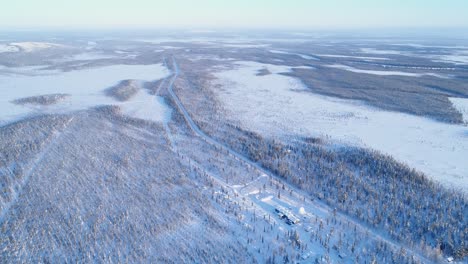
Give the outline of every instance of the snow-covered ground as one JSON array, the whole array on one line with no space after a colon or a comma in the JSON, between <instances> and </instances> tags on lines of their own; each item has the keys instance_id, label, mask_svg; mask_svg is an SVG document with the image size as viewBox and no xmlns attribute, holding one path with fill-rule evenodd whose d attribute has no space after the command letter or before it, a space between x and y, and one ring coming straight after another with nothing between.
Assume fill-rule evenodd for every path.
<instances>
[{"instance_id":1,"label":"snow-covered ground","mask_svg":"<svg viewBox=\"0 0 468 264\"><path fill-rule=\"evenodd\" d=\"M298 56L304 59L311 60L320 60L316 58L308 55L297 53L292 53L287 51L277 50L269 50L269 52L277 54L281 54L294 55Z\"/></svg>"},{"instance_id":2,"label":"snow-covered ground","mask_svg":"<svg viewBox=\"0 0 468 264\"><path fill-rule=\"evenodd\" d=\"M122 112L126 115L136 118L154 121L159 122L168 122L171 116L172 109L165 103L163 98L159 96L155 97L151 95L145 90L140 90L131 100L123 103L119 104Z\"/></svg>"},{"instance_id":3,"label":"snow-covered ground","mask_svg":"<svg viewBox=\"0 0 468 264\"><path fill-rule=\"evenodd\" d=\"M433 56L433 61L438 62L445 62L452 63L456 65L467 65L468 63L468 54L458 53L459 54L447 55L443 55Z\"/></svg>"},{"instance_id":4,"label":"snow-covered ground","mask_svg":"<svg viewBox=\"0 0 468 264\"><path fill-rule=\"evenodd\" d=\"M439 54L421 54L404 51L390 50L385 50L370 48L361 48L360 52L365 54L388 55L398 55L411 56L423 58L429 58L434 62L438 62L449 63L457 65L464 65L468 64L468 48L461 46L429 46L412 44L410 45L403 45L417 48L426 48L431 47L436 48L447 49L451 50L449 54L443 52ZM395 45L398 46L404 46L402 45Z\"/></svg>"},{"instance_id":5,"label":"snow-covered ground","mask_svg":"<svg viewBox=\"0 0 468 264\"><path fill-rule=\"evenodd\" d=\"M173 49L182 49L182 47L172 46L167 45L165 46L161 46L161 48L163 48L165 50L170 49L168 50Z\"/></svg>"},{"instance_id":6,"label":"snow-covered ground","mask_svg":"<svg viewBox=\"0 0 468 264\"><path fill-rule=\"evenodd\" d=\"M70 56L63 58L63 61L70 61L85 60L89 60L108 59L114 58L116 57L115 55L107 54L96 52L83 52L85 53L81 53Z\"/></svg>"},{"instance_id":7,"label":"snow-covered ground","mask_svg":"<svg viewBox=\"0 0 468 264\"><path fill-rule=\"evenodd\" d=\"M343 100L310 93L300 81L291 77L275 74L284 71L288 71L288 67L284 67L253 62L237 62L237 67L216 73L216 83L221 85L219 90L215 91L230 116L239 121L250 129L269 135L298 135L329 136L333 139L343 143L372 148L388 154L412 167L425 173L433 179L449 186L454 186L468 192L468 182L467 178L468 164L466 160L468 153L467 126L442 123L425 118L402 113L385 111L369 107L358 101ZM255 75L259 70L266 68L274 74L262 76Z\"/></svg>"},{"instance_id":8,"label":"snow-covered ground","mask_svg":"<svg viewBox=\"0 0 468 264\"><path fill-rule=\"evenodd\" d=\"M372 48L362 48L360 49L361 53L370 54L387 55L403 55L403 52L398 51L394 50L384 50Z\"/></svg>"},{"instance_id":9,"label":"snow-covered ground","mask_svg":"<svg viewBox=\"0 0 468 264\"><path fill-rule=\"evenodd\" d=\"M240 43L238 44L223 44L223 46L233 48L264 48L270 46L270 44L258 44L244 43Z\"/></svg>"},{"instance_id":10,"label":"snow-covered ground","mask_svg":"<svg viewBox=\"0 0 468 264\"><path fill-rule=\"evenodd\" d=\"M468 51L468 46L456 45L451 46L443 45L430 45L415 43L405 43L401 44L392 44L390 45L399 46L403 46L422 49L431 48L452 49L467 49Z\"/></svg>"},{"instance_id":11,"label":"snow-covered ground","mask_svg":"<svg viewBox=\"0 0 468 264\"><path fill-rule=\"evenodd\" d=\"M4 76L11 75L9 76L20 75L28 76L47 75L48 75L56 73L58 72L55 70L47 70L45 69L49 66L47 65L36 65L32 66L14 67L9 67L1 65L0 66L0 79Z\"/></svg>"},{"instance_id":12,"label":"snow-covered ground","mask_svg":"<svg viewBox=\"0 0 468 264\"><path fill-rule=\"evenodd\" d=\"M45 49L53 48L64 47L63 45L59 44L43 42L17 42L9 44L18 47L23 51L26 52L32 52Z\"/></svg>"},{"instance_id":13,"label":"snow-covered ground","mask_svg":"<svg viewBox=\"0 0 468 264\"><path fill-rule=\"evenodd\" d=\"M18 52L20 49L18 47L10 45L2 44L0 44L0 53L1 53Z\"/></svg>"},{"instance_id":14,"label":"snow-covered ground","mask_svg":"<svg viewBox=\"0 0 468 264\"><path fill-rule=\"evenodd\" d=\"M453 105L463 116L463 120L467 123L468 123L468 98L449 98Z\"/></svg>"},{"instance_id":15,"label":"snow-covered ground","mask_svg":"<svg viewBox=\"0 0 468 264\"><path fill-rule=\"evenodd\" d=\"M115 50L114 53L121 55L125 55L126 58L136 58L134 57L138 56L138 53L130 52L132 51L119 50Z\"/></svg>"},{"instance_id":16,"label":"snow-covered ground","mask_svg":"<svg viewBox=\"0 0 468 264\"><path fill-rule=\"evenodd\" d=\"M323 54L315 54L318 56L322 57L339 58L349 58L354 59L371 60L390 60L392 59L380 57L371 57L357 56L341 55Z\"/></svg>"},{"instance_id":17,"label":"snow-covered ground","mask_svg":"<svg viewBox=\"0 0 468 264\"><path fill-rule=\"evenodd\" d=\"M34 113L60 113L85 109L101 105L119 105L115 100L105 95L103 91L123 80L129 79L151 81L166 77L170 72L161 64L154 65L117 65L66 72L54 71L41 71L37 67L15 68L7 72L5 68L0 69L0 123L10 122ZM167 116L164 106L160 105L161 100L152 99L153 105L149 103L150 98L145 91L141 91L132 101L123 103L123 109L128 113L133 113L138 117L146 117L146 119L163 121ZM34 96L53 94L57 93L71 95L64 100L56 104L47 106L35 105L18 105L11 102L14 100ZM152 111L157 110L153 116L144 114L146 110L135 110L136 106L143 108L148 106ZM145 104L138 104L144 100Z\"/></svg>"},{"instance_id":18,"label":"snow-covered ground","mask_svg":"<svg viewBox=\"0 0 468 264\"><path fill-rule=\"evenodd\" d=\"M216 39L211 38L195 37L185 37L181 38L175 37L161 37L157 38L146 38L136 39L136 41L149 43L154 44L171 43L169 42L187 43L206 44L208 45L215 44Z\"/></svg>"},{"instance_id":19,"label":"snow-covered ground","mask_svg":"<svg viewBox=\"0 0 468 264\"><path fill-rule=\"evenodd\" d=\"M0 44L0 53L9 52L17 52L21 51L26 52L33 52L46 49L53 48L57 48L64 47L63 45L59 44L43 42L12 42L14 43L4 44Z\"/></svg>"},{"instance_id":20,"label":"snow-covered ground","mask_svg":"<svg viewBox=\"0 0 468 264\"><path fill-rule=\"evenodd\" d=\"M348 71L356 73L360 73L376 75L385 76L400 76L413 77L432 76L440 78L448 78L440 74L430 73L416 73L397 71L388 71L368 70L358 69L350 66L337 64L332 64L334 65L327 65L327 67L339 69Z\"/></svg>"}]
</instances>

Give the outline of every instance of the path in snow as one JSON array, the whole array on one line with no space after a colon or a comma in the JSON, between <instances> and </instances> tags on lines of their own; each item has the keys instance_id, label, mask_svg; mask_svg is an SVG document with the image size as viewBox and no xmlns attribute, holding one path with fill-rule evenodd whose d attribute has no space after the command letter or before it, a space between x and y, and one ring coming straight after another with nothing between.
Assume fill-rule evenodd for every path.
<instances>
[{"instance_id":1,"label":"path in snow","mask_svg":"<svg viewBox=\"0 0 468 264\"><path fill-rule=\"evenodd\" d=\"M269 176L273 179L277 180L277 176L264 169L258 164L252 161L243 155L237 152L223 143L219 142L206 134L197 126L180 100L173 90L173 86L174 82L171 82L168 87L169 94L176 104L178 109L181 113L192 131L206 142L225 151L237 160L257 170L260 178L264 178L264 175ZM400 248L402 245L384 237L376 231L367 227L347 216L337 213L340 219L346 219L346 221L351 222L362 230L368 231L375 238L387 244L396 249ZM301 198L310 196L308 194L282 181L278 181L279 183L284 184ZM415 256L425 263L430 263L430 261L425 257L409 248L406 248L407 251ZM317 207L313 210L322 210L328 213L334 211L323 203L318 208L315 201L314 207ZM175 59L173 57L174 75L173 81L178 77L180 71ZM221 182L225 185L227 184L223 180L216 177L217 182ZM257 181L255 180L248 184L253 184ZM230 184L228 188L232 188ZM257 206L261 208L261 204Z\"/></svg>"}]
</instances>

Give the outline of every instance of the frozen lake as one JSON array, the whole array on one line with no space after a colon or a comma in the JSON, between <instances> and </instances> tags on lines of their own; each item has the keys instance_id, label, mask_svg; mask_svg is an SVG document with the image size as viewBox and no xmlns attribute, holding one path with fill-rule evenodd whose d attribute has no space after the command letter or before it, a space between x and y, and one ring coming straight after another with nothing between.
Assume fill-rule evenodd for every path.
<instances>
[{"instance_id":1,"label":"frozen lake","mask_svg":"<svg viewBox=\"0 0 468 264\"><path fill-rule=\"evenodd\" d=\"M169 70L160 64L152 65L116 65L65 72L55 71L45 71L37 67L11 68L0 68L0 125L37 113L62 113L77 110L81 110L101 105L122 105L125 113L138 113L136 117L141 117L142 111L152 120L162 120L166 118L166 110L159 99L150 96L142 89L132 101L120 103L105 95L103 91L112 86L116 85L119 81L129 79L147 81L159 80L169 75ZM11 102L14 100L27 97L52 94L69 94L64 100L52 105L18 105ZM149 115L148 109L157 111L153 115ZM139 106L146 109L137 109Z\"/></svg>"}]
</instances>

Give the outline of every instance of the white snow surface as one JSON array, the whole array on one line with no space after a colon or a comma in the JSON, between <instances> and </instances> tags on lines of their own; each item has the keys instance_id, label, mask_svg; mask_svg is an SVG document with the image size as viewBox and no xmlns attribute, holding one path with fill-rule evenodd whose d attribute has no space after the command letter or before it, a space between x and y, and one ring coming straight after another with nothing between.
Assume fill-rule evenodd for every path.
<instances>
[{"instance_id":1,"label":"white snow surface","mask_svg":"<svg viewBox=\"0 0 468 264\"><path fill-rule=\"evenodd\" d=\"M292 53L287 51L277 50L268 50L272 53L278 54L282 54L295 55L307 60L319 60L316 58L308 55L297 53Z\"/></svg>"},{"instance_id":2,"label":"white snow surface","mask_svg":"<svg viewBox=\"0 0 468 264\"><path fill-rule=\"evenodd\" d=\"M405 43L401 44L392 44L390 45L399 46L405 46L415 48L419 48L423 49L430 48L452 49L462 49L468 50L468 46L458 45L449 46L447 45L430 45L414 43Z\"/></svg>"},{"instance_id":3,"label":"white snow surface","mask_svg":"<svg viewBox=\"0 0 468 264\"><path fill-rule=\"evenodd\" d=\"M258 44L244 43L241 43L237 44L224 44L222 45L226 47L237 48L264 48L270 46L270 44Z\"/></svg>"},{"instance_id":4,"label":"white snow surface","mask_svg":"<svg viewBox=\"0 0 468 264\"><path fill-rule=\"evenodd\" d=\"M457 65L468 65L468 55L465 53L455 53L457 54L447 55L441 55L433 56L433 61L438 62L442 62L451 63Z\"/></svg>"},{"instance_id":5,"label":"white snow surface","mask_svg":"<svg viewBox=\"0 0 468 264\"><path fill-rule=\"evenodd\" d=\"M140 90L137 95L130 100L130 101L119 104L122 112L126 115L136 118L148 120L158 122L162 122L166 123L170 120L171 114L171 110L169 106L165 103L163 98L159 96L154 97L144 90Z\"/></svg>"},{"instance_id":6,"label":"white snow surface","mask_svg":"<svg viewBox=\"0 0 468 264\"><path fill-rule=\"evenodd\" d=\"M410 45L413 47L425 48L434 47L452 49L451 54L446 54L430 55L426 54L422 55L409 53L407 52L392 50L385 50L370 48L361 48L359 52L367 54L388 55L399 55L412 56L426 58L430 58L432 61L437 62L451 63L457 65L468 65L468 50L463 46L434 46L414 45Z\"/></svg>"},{"instance_id":7,"label":"white snow surface","mask_svg":"<svg viewBox=\"0 0 468 264\"><path fill-rule=\"evenodd\" d=\"M5 53L18 52L21 50L18 47L10 45L2 44L0 44L0 53Z\"/></svg>"},{"instance_id":8,"label":"white snow surface","mask_svg":"<svg viewBox=\"0 0 468 264\"><path fill-rule=\"evenodd\" d=\"M109 54L105 54L96 52L83 52L85 53L80 53L66 58L66 59L71 61L82 60L90 60L107 59L113 58L117 57Z\"/></svg>"},{"instance_id":9,"label":"white snow surface","mask_svg":"<svg viewBox=\"0 0 468 264\"><path fill-rule=\"evenodd\" d=\"M338 58L348 58L355 59L372 60L390 60L392 59L380 57L373 57L355 56L343 55L325 54L317 54L315 55L323 57Z\"/></svg>"},{"instance_id":10,"label":"white snow surface","mask_svg":"<svg viewBox=\"0 0 468 264\"><path fill-rule=\"evenodd\" d=\"M356 73L360 73L376 75L385 76L400 76L413 77L432 76L440 78L448 78L440 74L430 73L416 73L397 71L386 71L372 70L368 70L358 69L350 66L338 64L334 64L332 65L327 65L327 67L339 69L348 71Z\"/></svg>"},{"instance_id":11,"label":"white snow surface","mask_svg":"<svg viewBox=\"0 0 468 264\"><path fill-rule=\"evenodd\" d=\"M15 46L25 52L33 52L45 49L53 48L64 47L63 45L59 44L43 42L13 42L15 43L10 43L11 46Z\"/></svg>"},{"instance_id":12,"label":"white snow surface","mask_svg":"<svg viewBox=\"0 0 468 264\"><path fill-rule=\"evenodd\" d=\"M152 101L154 105L150 104L150 96L146 94L146 91L142 91L130 101L120 103L104 94L104 90L118 83L119 81L129 79L150 81L167 77L170 71L161 64L153 65L117 65L66 72L34 70L38 68L27 67L27 69L10 71L5 75L1 74L4 69L0 68L0 125L23 118L28 115L38 113L63 113L71 111L86 109L101 105L121 105L124 112L138 118L160 121L164 121L167 117L165 106L154 96ZM17 105L12 103L13 100L22 98L57 93L70 94L66 99L56 104L47 106L29 105ZM144 108L138 110L137 107Z\"/></svg>"},{"instance_id":13,"label":"white snow surface","mask_svg":"<svg viewBox=\"0 0 468 264\"><path fill-rule=\"evenodd\" d=\"M455 98L451 97L449 99L453 105L463 116L463 120L467 123L468 123L468 99L466 98Z\"/></svg>"},{"instance_id":14,"label":"white snow surface","mask_svg":"<svg viewBox=\"0 0 468 264\"><path fill-rule=\"evenodd\" d=\"M48 65L36 65L32 66L14 67L7 67L3 65L0 65L0 79L2 77L1 76L10 75L27 75L31 76L42 75L47 75L56 73L59 71L53 70L46 70L44 69L48 67Z\"/></svg>"},{"instance_id":15,"label":"white snow surface","mask_svg":"<svg viewBox=\"0 0 468 264\"><path fill-rule=\"evenodd\" d=\"M55 48L65 47L64 45L52 43L44 42L11 42L13 43L5 44L0 44L0 53L22 52L31 53L29 52L34 52L46 49Z\"/></svg>"},{"instance_id":16,"label":"white snow surface","mask_svg":"<svg viewBox=\"0 0 468 264\"><path fill-rule=\"evenodd\" d=\"M468 155L468 130L467 126L442 123L430 119L397 112L393 112L372 108L358 101L345 100L313 94L307 90L303 83L292 77L276 74L289 68L253 62L237 62L237 68L217 72L215 81L221 88L215 91L230 117L240 122L249 129L271 136L328 136L339 143L371 148L392 156L401 162L423 172L431 178L447 186L461 188L464 192L468 191L468 163L465 159ZM256 76L257 70L268 68L273 74L262 76Z\"/></svg>"},{"instance_id":17,"label":"white snow surface","mask_svg":"<svg viewBox=\"0 0 468 264\"><path fill-rule=\"evenodd\" d=\"M107 54L98 52L94 52L88 51L90 52L86 52L78 53L73 55L65 56L62 58L52 60L50 61L57 62L64 62L83 61L90 61L104 59L109 59L118 58L118 54Z\"/></svg>"},{"instance_id":18,"label":"white snow surface","mask_svg":"<svg viewBox=\"0 0 468 264\"><path fill-rule=\"evenodd\" d=\"M361 53L371 54L386 55L403 55L403 52L398 51L394 50L385 50L370 48L361 48Z\"/></svg>"}]
</instances>

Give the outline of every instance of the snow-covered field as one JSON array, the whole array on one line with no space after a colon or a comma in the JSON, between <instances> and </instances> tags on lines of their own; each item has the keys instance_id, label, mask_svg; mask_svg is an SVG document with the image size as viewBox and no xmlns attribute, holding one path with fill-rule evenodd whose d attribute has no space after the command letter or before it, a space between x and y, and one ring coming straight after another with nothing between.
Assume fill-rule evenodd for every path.
<instances>
[{"instance_id":1,"label":"snow-covered field","mask_svg":"<svg viewBox=\"0 0 468 264\"><path fill-rule=\"evenodd\" d=\"M433 61L438 62L445 62L452 63L456 65L467 65L468 63L468 56L465 52L465 54L460 53L462 54L444 55L434 56L434 57Z\"/></svg>"},{"instance_id":2,"label":"snow-covered field","mask_svg":"<svg viewBox=\"0 0 468 264\"><path fill-rule=\"evenodd\" d=\"M394 50L386 50L371 48L361 48L361 53L369 54L386 55L403 55L403 52Z\"/></svg>"},{"instance_id":3,"label":"snow-covered field","mask_svg":"<svg viewBox=\"0 0 468 264\"><path fill-rule=\"evenodd\" d=\"M440 45L430 45L415 43L405 43L399 44L399 43L397 44L392 44L390 45L399 46L403 46L421 49L432 48L451 49L468 49L468 46L452 45L454 46Z\"/></svg>"},{"instance_id":4,"label":"snow-covered field","mask_svg":"<svg viewBox=\"0 0 468 264\"><path fill-rule=\"evenodd\" d=\"M223 46L233 48L264 48L270 46L269 44L258 44L244 43L240 43L238 44L223 44Z\"/></svg>"},{"instance_id":5,"label":"snow-covered field","mask_svg":"<svg viewBox=\"0 0 468 264\"><path fill-rule=\"evenodd\" d=\"M288 67L276 66L254 62L237 62L237 68L219 72L214 75L219 79L213 81L221 87L215 91L229 115L250 129L269 135L280 135L284 136L297 135L328 136L332 139L347 144L369 147L390 155L414 168L423 172L433 179L446 185L456 187L468 192L468 182L467 178L468 164L466 160L468 153L467 126L442 123L425 118L402 113L385 111L369 107L358 101L343 100L314 94L309 92L299 80L287 76L276 74L281 72L288 71ZM274 74L262 76L255 75L259 70L266 68Z\"/></svg>"},{"instance_id":6,"label":"snow-covered field","mask_svg":"<svg viewBox=\"0 0 468 264\"><path fill-rule=\"evenodd\" d=\"M323 54L316 54L316 55L321 57L338 58L347 58L355 59L370 60L390 60L392 59L380 57L369 57L359 56L341 55Z\"/></svg>"},{"instance_id":7,"label":"snow-covered field","mask_svg":"<svg viewBox=\"0 0 468 264\"><path fill-rule=\"evenodd\" d=\"M424 48L437 48L442 49L442 52L439 54L435 53L425 53L421 54L405 51L391 50L387 50L371 48L361 48L360 52L365 54L386 55L399 55L417 57L424 58L428 58L435 62L450 63L456 65L464 65L468 64L468 49L463 46L430 46L414 44L403 45L397 44L393 44L396 46L406 46L423 49ZM449 50L448 54L444 50Z\"/></svg>"},{"instance_id":8,"label":"snow-covered field","mask_svg":"<svg viewBox=\"0 0 468 264\"><path fill-rule=\"evenodd\" d=\"M122 113L132 117L142 119L154 121L159 122L168 122L171 116L171 110L165 103L163 98L158 96L156 97L151 95L145 90L140 90L136 96L130 100L120 104L119 105L121 109Z\"/></svg>"},{"instance_id":9,"label":"snow-covered field","mask_svg":"<svg viewBox=\"0 0 468 264\"><path fill-rule=\"evenodd\" d=\"M89 60L108 59L114 58L116 57L115 55L99 53L97 52L83 52L85 53L81 53L70 56L68 56L58 61L70 61L85 60ZM118 54L120 53L115 52Z\"/></svg>"},{"instance_id":10,"label":"snow-covered field","mask_svg":"<svg viewBox=\"0 0 468 264\"><path fill-rule=\"evenodd\" d=\"M287 51L277 50L269 50L269 52L277 54L284 54L291 55L295 55L307 60L319 60L319 59L308 55L296 53L292 53Z\"/></svg>"},{"instance_id":11,"label":"snow-covered field","mask_svg":"<svg viewBox=\"0 0 468 264\"><path fill-rule=\"evenodd\" d=\"M385 76L400 76L413 77L432 76L440 78L447 78L444 76L439 74L429 73L416 73L397 71L386 71L372 70L368 70L358 69L350 66L337 64L332 64L334 65L328 65L327 67L339 69L348 71L356 73L360 73L376 75Z\"/></svg>"},{"instance_id":12,"label":"snow-covered field","mask_svg":"<svg viewBox=\"0 0 468 264\"><path fill-rule=\"evenodd\" d=\"M120 103L105 95L103 91L124 79L129 79L149 81L165 78L169 73L168 69L160 64L153 65L116 65L65 72L57 71L42 71L36 67L16 68L7 72L0 69L0 123L10 122L30 114L43 113L63 113L76 110L81 110L101 105L123 105L123 110L127 113L134 114L138 117L145 117L154 120L164 120L167 116L165 108L161 103L163 101L151 97L143 90L131 101ZM71 95L64 100L56 104L47 106L29 105L18 105L11 102L15 100L27 97L59 93ZM155 111L153 115L143 114L149 109ZM135 109L138 107L148 109Z\"/></svg>"},{"instance_id":13,"label":"snow-covered field","mask_svg":"<svg viewBox=\"0 0 468 264\"><path fill-rule=\"evenodd\" d=\"M53 48L57 48L64 47L63 45L59 44L43 42L12 42L14 43L4 44L0 44L0 53L11 52L17 52L21 51L26 52L33 52L46 49Z\"/></svg>"},{"instance_id":14,"label":"snow-covered field","mask_svg":"<svg viewBox=\"0 0 468 264\"><path fill-rule=\"evenodd\" d=\"M19 48L15 46L10 45L0 44L0 53L17 52L19 51Z\"/></svg>"},{"instance_id":15,"label":"snow-covered field","mask_svg":"<svg viewBox=\"0 0 468 264\"><path fill-rule=\"evenodd\" d=\"M449 98L455 108L461 113L462 113L464 121L467 123L468 123L468 98Z\"/></svg>"}]
</instances>

